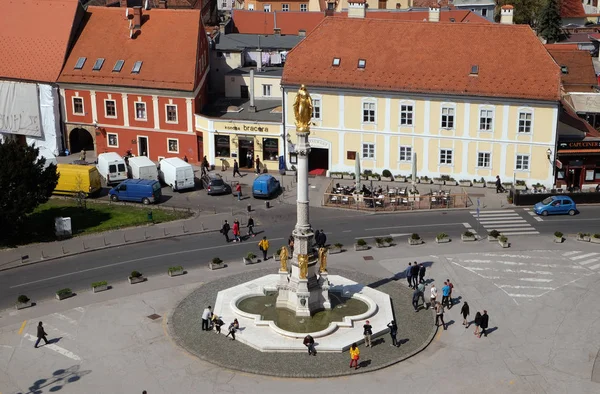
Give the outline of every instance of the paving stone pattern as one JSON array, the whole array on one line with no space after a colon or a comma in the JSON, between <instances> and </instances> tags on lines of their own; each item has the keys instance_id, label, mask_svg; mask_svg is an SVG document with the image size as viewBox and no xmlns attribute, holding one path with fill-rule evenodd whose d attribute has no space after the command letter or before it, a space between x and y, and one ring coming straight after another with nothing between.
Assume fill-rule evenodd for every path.
<instances>
[{"instance_id":1,"label":"paving stone pattern","mask_svg":"<svg viewBox=\"0 0 600 394\"><path fill-rule=\"evenodd\" d=\"M317 357L309 356L306 352L298 353L264 353L243 344L225 337L229 321L225 322L221 335L201 331L201 314L206 305L214 305L218 291L272 273L274 269L270 268L240 274L212 281L201 286L182 301L174 310L168 321L169 332L177 344L204 360L228 369L257 374L284 377L333 377L377 370L399 362L419 352L429 344L437 331L435 325L433 312L422 309L416 314L411 305L412 291L406 285L404 280L393 278L383 279L360 273L336 269L335 273L377 289L390 295L399 331L397 337L403 344L398 348L390 346L391 340L388 334L373 339L374 346L370 349L360 344L360 369L349 368L350 357L348 352L340 353L318 353ZM238 335L244 335L242 330Z\"/></svg>"}]
</instances>

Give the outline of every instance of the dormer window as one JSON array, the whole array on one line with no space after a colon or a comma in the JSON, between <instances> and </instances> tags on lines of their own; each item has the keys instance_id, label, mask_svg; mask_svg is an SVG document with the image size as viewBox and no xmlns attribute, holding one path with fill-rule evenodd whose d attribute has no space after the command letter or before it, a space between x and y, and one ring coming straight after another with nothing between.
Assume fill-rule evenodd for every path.
<instances>
[{"instance_id":1,"label":"dormer window","mask_svg":"<svg viewBox=\"0 0 600 394\"><path fill-rule=\"evenodd\" d=\"M339 58L333 58L333 62L332 65L336 67L340 65L341 59Z\"/></svg>"},{"instance_id":2,"label":"dormer window","mask_svg":"<svg viewBox=\"0 0 600 394\"><path fill-rule=\"evenodd\" d=\"M364 59L359 59L358 62L358 68L363 69L366 67L366 60Z\"/></svg>"},{"instance_id":3,"label":"dormer window","mask_svg":"<svg viewBox=\"0 0 600 394\"><path fill-rule=\"evenodd\" d=\"M561 69L562 74L568 74L568 67L564 65L563 66L562 64Z\"/></svg>"}]
</instances>

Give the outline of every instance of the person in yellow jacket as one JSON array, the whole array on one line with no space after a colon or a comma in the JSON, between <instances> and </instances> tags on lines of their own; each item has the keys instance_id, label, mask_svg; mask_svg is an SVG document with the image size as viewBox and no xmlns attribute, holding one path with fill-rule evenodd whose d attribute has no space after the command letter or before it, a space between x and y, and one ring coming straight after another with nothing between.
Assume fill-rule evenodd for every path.
<instances>
[{"instance_id":1,"label":"person in yellow jacket","mask_svg":"<svg viewBox=\"0 0 600 394\"><path fill-rule=\"evenodd\" d=\"M355 369L358 369L358 362L360 353L359 348L358 348L356 343L353 343L349 351L351 358L350 364L350 368L352 368L353 364L354 364Z\"/></svg>"},{"instance_id":2,"label":"person in yellow jacket","mask_svg":"<svg viewBox=\"0 0 600 394\"><path fill-rule=\"evenodd\" d=\"M263 253L263 258L265 261L268 260L268 256L267 255L269 247L269 243L266 236L264 236L262 240L258 243L259 248Z\"/></svg>"}]
</instances>

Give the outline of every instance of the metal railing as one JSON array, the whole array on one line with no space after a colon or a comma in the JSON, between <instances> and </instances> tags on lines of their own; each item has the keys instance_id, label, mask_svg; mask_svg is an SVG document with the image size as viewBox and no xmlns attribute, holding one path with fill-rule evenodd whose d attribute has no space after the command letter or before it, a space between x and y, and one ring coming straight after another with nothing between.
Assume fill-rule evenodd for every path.
<instances>
[{"instance_id":1,"label":"metal railing","mask_svg":"<svg viewBox=\"0 0 600 394\"><path fill-rule=\"evenodd\" d=\"M324 194L323 206L344 208L369 211L393 211L416 210L448 209L457 208L466 208L472 204L467 193L449 194L451 193L441 194L414 195L408 194L388 194L377 197L364 197L359 194L347 195L329 192Z\"/></svg>"}]
</instances>

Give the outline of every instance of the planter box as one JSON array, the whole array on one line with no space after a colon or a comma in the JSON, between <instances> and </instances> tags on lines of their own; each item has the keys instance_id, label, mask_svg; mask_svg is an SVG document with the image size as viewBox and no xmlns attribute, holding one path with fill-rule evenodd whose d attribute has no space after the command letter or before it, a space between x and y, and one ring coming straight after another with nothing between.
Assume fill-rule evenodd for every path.
<instances>
[{"instance_id":1,"label":"planter box","mask_svg":"<svg viewBox=\"0 0 600 394\"><path fill-rule=\"evenodd\" d=\"M376 247L379 248L386 248L391 246L391 244L386 242L381 242L383 243L376 243Z\"/></svg>"},{"instance_id":2,"label":"planter box","mask_svg":"<svg viewBox=\"0 0 600 394\"><path fill-rule=\"evenodd\" d=\"M486 185L486 187L495 189L496 187L495 182L487 182Z\"/></svg>"},{"instance_id":3,"label":"planter box","mask_svg":"<svg viewBox=\"0 0 600 394\"><path fill-rule=\"evenodd\" d=\"M108 285L104 285L100 286L92 287L92 289L93 293L97 293L99 292L108 290Z\"/></svg>"},{"instance_id":4,"label":"planter box","mask_svg":"<svg viewBox=\"0 0 600 394\"><path fill-rule=\"evenodd\" d=\"M455 180L446 180L445 183L445 185L451 186L455 186L459 183Z\"/></svg>"},{"instance_id":5,"label":"planter box","mask_svg":"<svg viewBox=\"0 0 600 394\"><path fill-rule=\"evenodd\" d=\"M182 269L183 270L169 271L168 270L168 275L171 277L183 275L184 274L184 270Z\"/></svg>"},{"instance_id":6,"label":"planter box","mask_svg":"<svg viewBox=\"0 0 600 394\"><path fill-rule=\"evenodd\" d=\"M134 284L143 282L146 279L142 276L136 278L130 277L128 277L128 280L130 284Z\"/></svg>"},{"instance_id":7,"label":"planter box","mask_svg":"<svg viewBox=\"0 0 600 394\"><path fill-rule=\"evenodd\" d=\"M554 242L557 243L562 243L563 241L563 237L554 237Z\"/></svg>"},{"instance_id":8,"label":"planter box","mask_svg":"<svg viewBox=\"0 0 600 394\"><path fill-rule=\"evenodd\" d=\"M336 179L343 179L343 174L332 174L334 173L330 174L330 177Z\"/></svg>"},{"instance_id":9,"label":"planter box","mask_svg":"<svg viewBox=\"0 0 600 394\"><path fill-rule=\"evenodd\" d=\"M24 309L32 306L32 304L30 300L29 302L25 303L21 303L17 302L15 306L17 310Z\"/></svg>"},{"instance_id":10,"label":"planter box","mask_svg":"<svg viewBox=\"0 0 600 394\"><path fill-rule=\"evenodd\" d=\"M461 240L465 242L471 242L476 241L476 237L474 236L466 236L463 234L461 234Z\"/></svg>"},{"instance_id":11,"label":"planter box","mask_svg":"<svg viewBox=\"0 0 600 394\"><path fill-rule=\"evenodd\" d=\"M393 180L393 178L391 177L383 177L382 175L381 180L381 181L390 182L394 181Z\"/></svg>"},{"instance_id":12,"label":"planter box","mask_svg":"<svg viewBox=\"0 0 600 394\"><path fill-rule=\"evenodd\" d=\"M590 240L591 243L595 243L600 244L600 238L597 238L591 237Z\"/></svg>"},{"instance_id":13,"label":"planter box","mask_svg":"<svg viewBox=\"0 0 600 394\"><path fill-rule=\"evenodd\" d=\"M442 238L437 238L436 236L436 243L448 243L452 240L448 237Z\"/></svg>"},{"instance_id":14,"label":"planter box","mask_svg":"<svg viewBox=\"0 0 600 394\"><path fill-rule=\"evenodd\" d=\"M489 242L499 241L499 237L495 237L488 235L487 238Z\"/></svg>"},{"instance_id":15,"label":"planter box","mask_svg":"<svg viewBox=\"0 0 600 394\"><path fill-rule=\"evenodd\" d=\"M361 174L361 180L368 180L368 177L364 175Z\"/></svg>"},{"instance_id":16,"label":"planter box","mask_svg":"<svg viewBox=\"0 0 600 394\"><path fill-rule=\"evenodd\" d=\"M578 241L585 242L589 242L591 241L591 237L589 236L582 236L584 237L577 236L576 240Z\"/></svg>"},{"instance_id":17,"label":"planter box","mask_svg":"<svg viewBox=\"0 0 600 394\"><path fill-rule=\"evenodd\" d=\"M251 259L243 258L244 265L250 265L258 263L258 258Z\"/></svg>"},{"instance_id":18,"label":"planter box","mask_svg":"<svg viewBox=\"0 0 600 394\"><path fill-rule=\"evenodd\" d=\"M481 188L485 188L487 184L478 182L473 182L473 187Z\"/></svg>"},{"instance_id":19,"label":"planter box","mask_svg":"<svg viewBox=\"0 0 600 394\"><path fill-rule=\"evenodd\" d=\"M515 188L515 190L519 190L522 191L527 190L527 186L525 185L516 185Z\"/></svg>"},{"instance_id":20,"label":"planter box","mask_svg":"<svg viewBox=\"0 0 600 394\"><path fill-rule=\"evenodd\" d=\"M427 184L431 184L432 182L432 180L430 179L424 180L426 179L420 179L420 183Z\"/></svg>"},{"instance_id":21,"label":"planter box","mask_svg":"<svg viewBox=\"0 0 600 394\"><path fill-rule=\"evenodd\" d=\"M211 262L209 262L209 269L211 270L215 270L220 269L225 267L226 265L222 263L220 264L214 264Z\"/></svg>"},{"instance_id":22,"label":"planter box","mask_svg":"<svg viewBox=\"0 0 600 394\"><path fill-rule=\"evenodd\" d=\"M330 247L328 251L329 254L337 254L342 252L342 248L334 247Z\"/></svg>"},{"instance_id":23,"label":"planter box","mask_svg":"<svg viewBox=\"0 0 600 394\"><path fill-rule=\"evenodd\" d=\"M472 184L471 181L460 181L459 184L460 186L465 187L471 187Z\"/></svg>"},{"instance_id":24,"label":"planter box","mask_svg":"<svg viewBox=\"0 0 600 394\"><path fill-rule=\"evenodd\" d=\"M357 244L355 244L354 247L355 251L364 251L369 250L369 246L367 245L362 246Z\"/></svg>"},{"instance_id":25,"label":"planter box","mask_svg":"<svg viewBox=\"0 0 600 394\"><path fill-rule=\"evenodd\" d=\"M55 294L56 298L59 300L63 300L72 296L73 294L71 291L70 293L62 294Z\"/></svg>"},{"instance_id":26,"label":"planter box","mask_svg":"<svg viewBox=\"0 0 600 394\"><path fill-rule=\"evenodd\" d=\"M370 176L369 175L368 180L380 181L380 177L378 176Z\"/></svg>"},{"instance_id":27,"label":"planter box","mask_svg":"<svg viewBox=\"0 0 600 394\"><path fill-rule=\"evenodd\" d=\"M438 185L445 185L445 181L442 179L434 179L433 182L433 184Z\"/></svg>"},{"instance_id":28,"label":"planter box","mask_svg":"<svg viewBox=\"0 0 600 394\"><path fill-rule=\"evenodd\" d=\"M507 248L509 247L509 243L508 241L504 242L501 242L499 239L498 241L499 245L503 248Z\"/></svg>"},{"instance_id":29,"label":"planter box","mask_svg":"<svg viewBox=\"0 0 600 394\"><path fill-rule=\"evenodd\" d=\"M407 177L405 176L396 176L395 179L396 181L401 182L407 182Z\"/></svg>"},{"instance_id":30,"label":"planter box","mask_svg":"<svg viewBox=\"0 0 600 394\"><path fill-rule=\"evenodd\" d=\"M423 243L423 240L421 238L417 239L413 239L409 237L408 240L409 245L419 245Z\"/></svg>"},{"instance_id":31,"label":"planter box","mask_svg":"<svg viewBox=\"0 0 600 394\"><path fill-rule=\"evenodd\" d=\"M280 261L281 259L280 260L280 255L278 254L273 254L273 259L276 261Z\"/></svg>"}]
</instances>

